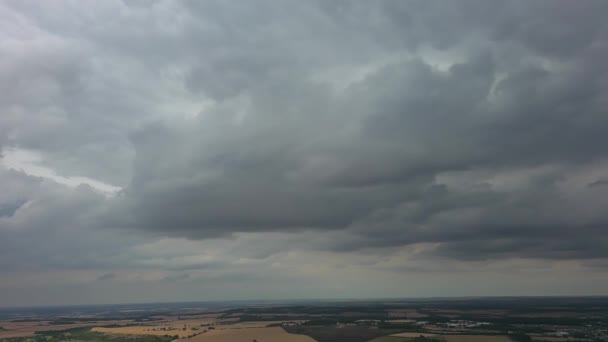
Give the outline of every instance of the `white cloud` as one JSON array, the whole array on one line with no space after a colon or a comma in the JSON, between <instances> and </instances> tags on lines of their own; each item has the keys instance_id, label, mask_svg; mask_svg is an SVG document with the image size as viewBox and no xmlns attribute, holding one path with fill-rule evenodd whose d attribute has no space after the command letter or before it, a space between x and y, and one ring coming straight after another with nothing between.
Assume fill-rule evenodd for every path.
<instances>
[{"instance_id":1,"label":"white cloud","mask_svg":"<svg viewBox=\"0 0 608 342\"><path fill-rule=\"evenodd\" d=\"M7 148L2 151L2 158L0 159L4 168L10 170L21 171L30 176L46 178L60 184L75 188L81 185L87 185L98 191L110 196L116 195L123 188L92 179L87 177L69 176L68 177L57 175L55 171L42 165L43 158L39 152L35 151L16 148Z\"/></svg>"}]
</instances>

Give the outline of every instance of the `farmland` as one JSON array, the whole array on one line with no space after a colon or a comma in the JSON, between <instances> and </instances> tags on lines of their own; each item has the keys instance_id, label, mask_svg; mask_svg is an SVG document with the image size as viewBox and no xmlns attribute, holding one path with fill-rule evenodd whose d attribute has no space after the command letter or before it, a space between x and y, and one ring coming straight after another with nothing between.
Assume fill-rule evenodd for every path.
<instances>
[{"instance_id":1,"label":"farmland","mask_svg":"<svg viewBox=\"0 0 608 342\"><path fill-rule=\"evenodd\" d=\"M91 327L100 325L117 324L129 324L134 321L128 320L104 321L73 322L65 324L60 324L55 321L44 321L5 321L1 323L2 328L0 331L0 340L10 338L34 336L37 332L46 331L62 331L76 328Z\"/></svg>"},{"instance_id":2,"label":"farmland","mask_svg":"<svg viewBox=\"0 0 608 342\"><path fill-rule=\"evenodd\" d=\"M416 342L420 341L467 342L480 342L579 341L592 342L608 340L608 298L506 298L393 300L385 301L299 301L275 303L265 302L232 302L160 304L18 310L0 310L0 341L18 342L29 341L145 341L162 342L177 339L187 341L256 341L379 342Z\"/></svg>"},{"instance_id":3,"label":"farmland","mask_svg":"<svg viewBox=\"0 0 608 342\"><path fill-rule=\"evenodd\" d=\"M265 328L270 325L283 323L284 321L239 322L238 318L220 319L207 319L201 320L165 320L161 322L156 322L152 324L132 326L104 327L93 327L92 331L108 334L121 335L146 335L165 336L163 335L178 336L179 338L192 337L205 334L205 336L214 335L212 336L223 334L233 330L245 331L253 329Z\"/></svg>"},{"instance_id":4,"label":"farmland","mask_svg":"<svg viewBox=\"0 0 608 342\"><path fill-rule=\"evenodd\" d=\"M249 342L253 341L268 342L314 342L315 340L308 336L287 333L285 330L279 327L268 327L264 328L240 328L230 329L212 330L207 333L196 336L187 341L200 342Z\"/></svg>"}]
</instances>

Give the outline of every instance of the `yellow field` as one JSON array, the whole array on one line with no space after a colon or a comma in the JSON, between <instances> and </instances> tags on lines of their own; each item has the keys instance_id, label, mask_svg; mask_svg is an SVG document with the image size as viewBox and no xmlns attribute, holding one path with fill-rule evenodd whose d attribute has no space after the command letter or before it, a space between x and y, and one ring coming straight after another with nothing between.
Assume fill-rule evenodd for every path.
<instances>
[{"instance_id":1,"label":"yellow field","mask_svg":"<svg viewBox=\"0 0 608 342\"><path fill-rule=\"evenodd\" d=\"M130 335L154 335L158 336L167 335L173 336L186 337L202 333L204 331L209 329L209 326L213 326L216 329L224 329L227 327L237 327L243 324L248 324L243 327L263 327L274 322L250 322L222 325L227 323L231 323L238 320L238 318L234 318L218 319L210 317L200 319L178 320L165 317L165 319L144 325L108 328L102 327L96 327L91 330L107 334Z\"/></svg>"},{"instance_id":2,"label":"yellow field","mask_svg":"<svg viewBox=\"0 0 608 342\"><path fill-rule=\"evenodd\" d=\"M270 327L266 328L246 328L211 330L189 339L188 342L251 342L255 340L259 342L315 342L315 340L308 336L287 333L286 331L279 327Z\"/></svg>"},{"instance_id":3,"label":"yellow field","mask_svg":"<svg viewBox=\"0 0 608 342\"><path fill-rule=\"evenodd\" d=\"M262 321L242 322L231 324L219 324L222 323L228 323L227 320L219 320L208 319L204 320L178 320L158 322L152 325L117 327L108 328L104 327L96 327L91 330L94 331L109 334L134 335L154 335L159 336L166 335L184 337L191 337L194 335L200 335L204 334L215 335L220 334L219 331L234 330L260 329L274 323L281 323L286 321ZM213 324L212 330L207 326ZM292 322L301 322L299 321L289 321Z\"/></svg>"}]
</instances>

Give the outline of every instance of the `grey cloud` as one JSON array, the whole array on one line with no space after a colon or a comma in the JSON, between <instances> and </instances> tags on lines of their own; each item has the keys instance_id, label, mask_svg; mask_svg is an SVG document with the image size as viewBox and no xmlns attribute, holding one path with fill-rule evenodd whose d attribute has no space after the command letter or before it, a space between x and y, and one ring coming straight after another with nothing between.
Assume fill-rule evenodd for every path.
<instances>
[{"instance_id":1,"label":"grey cloud","mask_svg":"<svg viewBox=\"0 0 608 342\"><path fill-rule=\"evenodd\" d=\"M14 205L11 214L0 216L0 268L1 272L18 270L27 271L40 271L50 269L87 269L91 267L106 268L113 265L119 267L127 258L120 252L135 243L147 239L134 236L128 232L119 232L120 238L116 238L117 232L99 225L97 219L104 211L107 201L105 196L84 185L72 189L46 179L27 175L19 171L0 169L0 183L3 187L2 200L6 203L21 204L18 208Z\"/></svg>"},{"instance_id":2,"label":"grey cloud","mask_svg":"<svg viewBox=\"0 0 608 342\"><path fill-rule=\"evenodd\" d=\"M560 213L569 203L559 203L553 208L553 183L564 173L534 180L529 190L518 193L496 191L454 193L434 184L434 178L444 172L480 169L496 172L510 167L531 168L550 163L572 164L594 160L604 155L599 143L605 122L595 120L592 127L585 124L586 116L598 116L599 108L587 108L589 99L572 100L562 123L553 123L557 113L549 110L574 88L563 89L560 83L570 81L566 76L553 75L549 85L534 78L519 82L517 72L498 83L498 98L489 102L488 97L496 66L488 55L454 67L448 72L438 72L421 62L392 65L378 71L334 101L338 114L319 111L307 115L314 121L314 115L322 117L329 126L318 126L314 134L304 136L306 125L297 119L272 117L282 123L279 130L264 123L246 121L243 125L231 124L211 116L192 121L189 127L156 126L149 134L155 141L133 139L142 164L136 164L134 182L126 191L121 206L129 209L130 222L173 235L197 238L219 236L239 231L252 231L357 228L366 234L349 248L375 247L424 242L442 242L482 239L490 245L502 239L536 239L537 249L527 253L524 244L513 242L511 253L533 256L568 256L551 252L554 245L533 236L547 234L553 224L561 233L580 228L576 223L559 221ZM445 221L424 227L433 216L462 208L481 211L480 221L461 224ZM198 145L201 153L168 162L169 167L149 166L146 156L157 162L158 144L164 149L171 149L171 142L177 143L172 150L186 150ZM366 218L382 208L388 212L407 202L417 203L417 209L409 215L395 217L396 222L371 222ZM365 123L356 134L340 136L339 119L344 113ZM533 207L546 205L544 216L555 212L556 220L547 223ZM249 115L260 120L271 114L253 106ZM597 253L585 247L584 242L574 249L582 256L587 249L590 257L598 257ZM529 96L535 91L520 92L523 85L543 90L537 97ZM566 138L584 135L590 139L579 141ZM206 144L219 144L216 151L205 148ZM405 94L398 93L402 89L416 89ZM321 142L309 142L308 136L313 136ZM511 86L502 86L512 79L517 82ZM479 247L481 257L490 252ZM558 241L567 235L553 234ZM227 135L216 138L217 132ZM556 142L556 136L565 138ZM282 145L273 147L278 140Z\"/></svg>"},{"instance_id":3,"label":"grey cloud","mask_svg":"<svg viewBox=\"0 0 608 342\"><path fill-rule=\"evenodd\" d=\"M498 4L465 0L447 4L433 1L350 1L226 3L222 2L102 2L87 8L72 3L58 6L17 1L2 4L1 15L16 26L0 36L11 43L0 63L0 83L7 87L0 97L0 145L38 150L45 158L41 163L66 176L86 176L122 186L124 191L109 199L88 188L61 189L44 180L10 171L2 174L0 185L9 189L0 201L0 242L5 268L9 268L17 253L29 267L116 267L122 263L145 266L128 248L143 241L167 237L196 239L233 238L240 233L318 234L307 242L286 238L284 248L323 249L343 252L400 247L423 243L439 244L434 255L467 260L520 257L564 259L605 258L606 215L598 203L607 195L597 178L587 180L578 188L564 186L579 171L605 168L608 122L605 112L608 89L606 5L605 1L516 1ZM178 270L223 267L207 262L175 265L161 261L153 265ZM278 252L258 241L260 252L254 247L241 253L261 259ZM95 236L131 236L123 242L95 247ZM545 167L552 170L529 177L517 188L506 186L523 175ZM469 186L441 182L442 176L462 173ZM22 252L32 236L42 245L39 250Z\"/></svg>"},{"instance_id":4,"label":"grey cloud","mask_svg":"<svg viewBox=\"0 0 608 342\"><path fill-rule=\"evenodd\" d=\"M521 26L531 25L523 7L507 6L502 28L488 27L484 30L459 22L466 39L480 39L477 49L467 52L466 60L443 72L435 69L423 59L387 63L338 94L323 84L305 79L294 65L292 75L281 75L282 60L274 66L250 66L246 63L217 64L225 73L236 71L238 79L193 73L188 82L214 80L233 82L235 89L220 96L224 102L243 91L251 99L239 124L221 105L186 123L162 123L146 128L132 138L137 154L133 179L119 205L127 210L128 224L173 235L200 238L229 235L239 231L349 230L355 235L349 239L325 244L328 249L345 250L434 242L443 244L436 253L457 258L508 257L518 255L532 257L565 258L605 257L600 244L590 249L587 245L603 227L604 217L594 217L592 222L579 223L562 213L572 203L556 201L554 184L564 173L531 181L529 190L456 192L433 184L441 173L482 169L491 172L553 164L574 165L604 158L605 133L608 123L601 114L606 70L588 64L607 52L593 42L602 42L605 28L597 21L574 33L581 43L564 49L535 45L508 22L522 20ZM463 7L443 9L422 5L424 13L462 21L473 14L464 12L473 3L465 2ZM433 36L422 22L412 29L439 48L458 48L460 39ZM474 220L436 218L458 211L476 211ZM537 36L552 35L553 17L536 24L544 27ZM588 231L579 241L561 244L573 230ZM559 56L560 67L551 68L534 60ZM563 4L544 4L533 11L550 8L561 13ZM501 54L507 49L521 60L517 63ZM375 217L383 211L391 214L390 220ZM355 5L345 10L361 15ZM186 155L171 151L198 151ZM271 69L281 77L268 76Z\"/></svg>"}]
</instances>

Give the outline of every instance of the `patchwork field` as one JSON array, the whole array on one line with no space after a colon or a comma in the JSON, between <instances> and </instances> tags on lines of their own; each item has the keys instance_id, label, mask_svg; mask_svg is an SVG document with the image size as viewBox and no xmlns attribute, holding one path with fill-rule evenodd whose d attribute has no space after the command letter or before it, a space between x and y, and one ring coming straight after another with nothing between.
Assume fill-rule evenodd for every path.
<instances>
[{"instance_id":1,"label":"patchwork field","mask_svg":"<svg viewBox=\"0 0 608 342\"><path fill-rule=\"evenodd\" d=\"M51 324L47 321L22 322L6 321L0 321L0 339L5 339L19 337L24 337L33 336L35 332L44 331L58 331L82 327L91 327L103 324L105 325L110 324L126 324L133 321L115 321L93 322L69 324Z\"/></svg>"},{"instance_id":2,"label":"patchwork field","mask_svg":"<svg viewBox=\"0 0 608 342\"><path fill-rule=\"evenodd\" d=\"M238 318L218 319L208 318L204 320L169 320L150 325L119 327L94 327L92 331L108 334L121 335L147 335L162 336L167 335L172 336L176 335L181 338L188 337L192 337L203 334L216 335L218 331L231 330L255 329L264 328L271 324L286 322L284 321L259 321L233 323ZM292 322L300 322L298 321L289 321Z\"/></svg>"},{"instance_id":3,"label":"patchwork field","mask_svg":"<svg viewBox=\"0 0 608 342\"><path fill-rule=\"evenodd\" d=\"M265 303L226 304L210 303L173 303L44 308L9 310L0 308L0 341L13 342L62 342L67 340L109 342L170 342L177 338L181 341L222 342L240 341L257 342L271 341L320 342L404 342L424 341L447 342L508 342L512 339L522 341L568 342L574 339L554 337L565 332L581 341L608 341L608 298L578 298L503 298L431 300L405 300L401 302L301 302L278 305Z\"/></svg>"},{"instance_id":4,"label":"patchwork field","mask_svg":"<svg viewBox=\"0 0 608 342\"><path fill-rule=\"evenodd\" d=\"M285 330L279 327L270 327L266 328L247 328L225 329L212 330L200 335L188 339L188 342L192 341L199 342L250 342L254 341L261 342L315 342L315 340L308 336L287 333Z\"/></svg>"},{"instance_id":5,"label":"patchwork field","mask_svg":"<svg viewBox=\"0 0 608 342\"><path fill-rule=\"evenodd\" d=\"M152 325L117 327L94 327L92 331L108 334L131 335L149 335L162 336L166 335L192 338L195 336L204 334L211 336L226 334L226 330L241 330L246 331L252 329L260 329L265 328L271 324L281 323L286 321L261 321L243 322L228 324L234 321L234 319L225 319L221 320L208 319L204 320L181 320L165 321L161 323ZM289 321L293 323L299 321Z\"/></svg>"},{"instance_id":6,"label":"patchwork field","mask_svg":"<svg viewBox=\"0 0 608 342\"><path fill-rule=\"evenodd\" d=\"M94 327L91 331L109 334L128 335L148 335L161 336L168 335L172 336L177 335L181 338L184 337L191 337L202 333L210 329L225 329L228 327L240 328L247 327L263 327L275 322L249 322L230 324L238 321L238 318L230 318L220 319L212 317L206 317L199 319L180 320L173 318L165 317L163 320L154 322L153 324L149 324L133 326L115 327Z\"/></svg>"}]
</instances>

